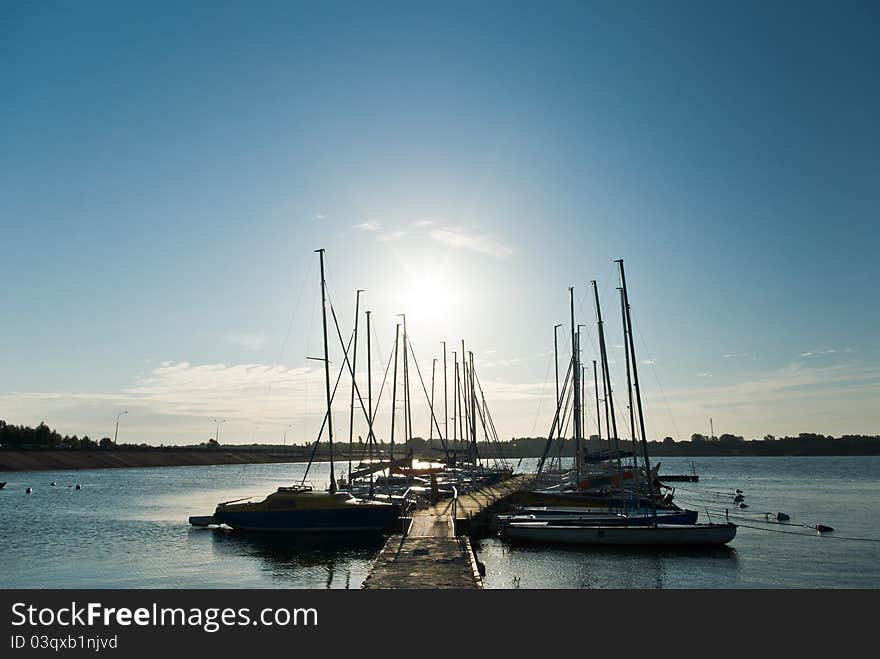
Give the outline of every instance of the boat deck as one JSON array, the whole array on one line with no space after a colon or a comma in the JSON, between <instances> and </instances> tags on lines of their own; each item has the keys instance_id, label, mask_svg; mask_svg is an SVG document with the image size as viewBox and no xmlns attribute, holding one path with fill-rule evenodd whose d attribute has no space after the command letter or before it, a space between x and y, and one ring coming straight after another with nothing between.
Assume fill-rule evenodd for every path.
<instances>
[{"instance_id":1,"label":"boat deck","mask_svg":"<svg viewBox=\"0 0 880 659\"><path fill-rule=\"evenodd\" d=\"M477 562L468 537L455 535L475 517L529 485L534 477L530 475L521 475L458 497L457 500L447 499L431 507L414 511L407 533L391 536L377 557L362 589L400 589L411 588L478 589L483 586Z\"/></svg>"}]
</instances>

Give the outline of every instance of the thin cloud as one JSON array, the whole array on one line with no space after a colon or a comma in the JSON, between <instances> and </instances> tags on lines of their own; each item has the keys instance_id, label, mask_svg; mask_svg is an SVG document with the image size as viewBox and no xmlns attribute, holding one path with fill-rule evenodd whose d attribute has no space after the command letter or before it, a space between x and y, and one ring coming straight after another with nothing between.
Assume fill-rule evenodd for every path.
<instances>
[{"instance_id":1,"label":"thin cloud","mask_svg":"<svg viewBox=\"0 0 880 659\"><path fill-rule=\"evenodd\" d=\"M353 225L352 228L359 231L366 231L373 232L378 231L381 227L381 223L374 221L369 221Z\"/></svg>"},{"instance_id":2,"label":"thin cloud","mask_svg":"<svg viewBox=\"0 0 880 659\"><path fill-rule=\"evenodd\" d=\"M700 373L695 376L697 377L712 377L712 374L708 373Z\"/></svg>"},{"instance_id":3,"label":"thin cloud","mask_svg":"<svg viewBox=\"0 0 880 659\"><path fill-rule=\"evenodd\" d=\"M838 351L835 349L827 349L825 350L816 350L805 352L800 354L801 357L809 357L817 355L824 355L836 353ZM847 353L851 350L846 350Z\"/></svg>"},{"instance_id":4,"label":"thin cloud","mask_svg":"<svg viewBox=\"0 0 880 659\"><path fill-rule=\"evenodd\" d=\"M321 221L327 218L324 214L315 214L313 215L312 216L312 220L315 221Z\"/></svg>"},{"instance_id":5,"label":"thin cloud","mask_svg":"<svg viewBox=\"0 0 880 659\"><path fill-rule=\"evenodd\" d=\"M269 338L264 335L257 333L239 333L231 332L224 335L225 340L238 346L243 349L252 351L262 349L267 343Z\"/></svg>"},{"instance_id":6,"label":"thin cloud","mask_svg":"<svg viewBox=\"0 0 880 659\"><path fill-rule=\"evenodd\" d=\"M429 236L433 239L446 245L452 247L465 249L489 255L498 258L507 258L514 254L515 250L510 246L500 243L489 236L475 231L471 231L460 228L439 228L429 231Z\"/></svg>"},{"instance_id":7,"label":"thin cloud","mask_svg":"<svg viewBox=\"0 0 880 659\"><path fill-rule=\"evenodd\" d=\"M727 353L729 354L724 354L723 357L728 359L739 358L744 358L749 356L749 353Z\"/></svg>"}]
</instances>

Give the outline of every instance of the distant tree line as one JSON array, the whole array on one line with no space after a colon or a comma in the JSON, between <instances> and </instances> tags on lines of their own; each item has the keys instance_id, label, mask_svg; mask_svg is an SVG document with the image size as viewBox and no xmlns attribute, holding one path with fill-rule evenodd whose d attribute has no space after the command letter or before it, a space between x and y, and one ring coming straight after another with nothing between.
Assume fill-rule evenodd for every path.
<instances>
[{"instance_id":1,"label":"distant tree line","mask_svg":"<svg viewBox=\"0 0 880 659\"><path fill-rule=\"evenodd\" d=\"M811 433L801 433L796 436L777 437L767 434L761 439L746 440L741 436L726 434L711 438L694 433L689 440L676 440L671 437L648 442L650 456L791 456L810 455L880 455L880 435L844 435L837 437ZM0 447L5 449L132 450L217 450L222 447L212 438L198 445L176 445L116 444L108 436L96 441L87 436L62 435L42 422L36 427L12 425L0 419ZM500 458L539 457L545 452L547 437L521 437L501 442L477 442L477 454L484 458ZM313 444L292 444L284 447L274 444L223 445L222 450L236 450L281 452L296 458L326 460L329 456L329 445L323 440L316 448ZM421 458L443 458L447 450L461 456L468 450L461 442L447 441L445 450L440 440L414 437L405 448L400 442L395 444L395 456L402 456L406 450ZM570 439L553 440L547 457L558 455L569 456L574 455L574 440ZM584 442L585 449L589 454L615 447L608 441L593 436ZM351 460L358 460L369 455L368 445L360 438L352 445ZM339 460L349 460L347 440L334 443L334 457ZM377 455L387 457L391 444L380 440L374 449ZM620 440L621 449L631 450L633 444L627 440Z\"/></svg>"}]
</instances>

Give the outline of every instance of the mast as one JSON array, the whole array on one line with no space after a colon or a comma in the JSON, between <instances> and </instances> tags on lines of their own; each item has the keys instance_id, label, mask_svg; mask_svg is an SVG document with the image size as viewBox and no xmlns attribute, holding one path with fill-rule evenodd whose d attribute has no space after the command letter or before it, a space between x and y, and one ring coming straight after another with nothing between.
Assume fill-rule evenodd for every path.
<instances>
[{"instance_id":1,"label":"mast","mask_svg":"<svg viewBox=\"0 0 880 659\"><path fill-rule=\"evenodd\" d=\"M644 422L643 412L640 393L637 365L632 330L631 314L626 285L624 268L622 259L618 259L620 275L626 314L626 323L628 331L628 341L631 359L633 382L638 412L644 461L648 480L654 526L657 526L656 502L654 498L654 480L651 471Z\"/></svg>"},{"instance_id":2,"label":"mast","mask_svg":"<svg viewBox=\"0 0 880 659\"><path fill-rule=\"evenodd\" d=\"M408 339L405 314L400 314L403 318L403 343L404 361L403 366L404 388L404 406L405 414L404 418L405 428L405 449L404 454L405 458L411 450L412 427L411 400L409 386L408 355L407 343L408 345Z\"/></svg>"},{"instance_id":3,"label":"mast","mask_svg":"<svg viewBox=\"0 0 880 659\"><path fill-rule=\"evenodd\" d=\"M390 460L392 464L394 460L394 442L395 430L396 410L397 388L397 380L398 350L400 323L396 324L396 331L394 347L394 367L392 389L392 410L391 425L390 448ZM391 472L389 466L389 477Z\"/></svg>"},{"instance_id":4,"label":"mast","mask_svg":"<svg viewBox=\"0 0 880 659\"><path fill-rule=\"evenodd\" d=\"M611 436L609 436L609 446L613 438L615 447L619 450L619 443L610 377L604 333L604 325L601 314L601 309L599 301L597 282L594 280L591 282L593 287L597 318L600 347L600 356L602 364L603 380L603 385L605 392L606 422L606 427L608 430L608 415L610 409L610 426ZM618 456L618 468L620 465L620 461Z\"/></svg>"},{"instance_id":5,"label":"mast","mask_svg":"<svg viewBox=\"0 0 880 659\"><path fill-rule=\"evenodd\" d=\"M554 327L554 358L555 372L556 394L556 404L557 410L561 408L562 403L560 399L559 380L558 355L558 347L557 330L564 325L557 323ZM561 446L562 439L561 434L561 424L558 424L557 429L557 438Z\"/></svg>"},{"instance_id":6,"label":"mast","mask_svg":"<svg viewBox=\"0 0 880 659\"><path fill-rule=\"evenodd\" d=\"M430 399L429 437L429 448L431 447L431 443L433 439L433 429L434 425L433 422L434 416L433 412L434 402L435 380L435 373L437 360L435 357L432 362L431 392Z\"/></svg>"},{"instance_id":7,"label":"mast","mask_svg":"<svg viewBox=\"0 0 880 659\"><path fill-rule=\"evenodd\" d=\"M333 434L331 402L329 362L329 354L327 330L326 299L326 286L324 270L324 248L316 250L319 254L321 281L322 311L324 355L325 371L325 381L327 412L327 419L329 442L330 476L330 492L335 493L337 488L334 470L333 441Z\"/></svg>"},{"instance_id":8,"label":"mast","mask_svg":"<svg viewBox=\"0 0 880 659\"><path fill-rule=\"evenodd\" d=\"M574 287L570 287L570 305L573 377L573 402L575 453L575 461L576 477L579 489L580 478L581 474L581 435L580 390L580 374L577 335L577 329L575 321L574 300Z\"/></svg>"},{"instance_id":9,"label":"mast","mask_svg":"<svg viewBox=\"0 0 880 659\"><path fill-rule=\"evenodd\" d=\"M598 388L597 364L596 360L592 360L594 376L594 385L596 408L597 429L598 437L601 443L601 425L600 404Z\"/></svg>"},{"instance_id":10,"label":"mast","mask_svg":"<svg viewBox=\"0 0 880 659\"><path fill-rule=\"evenodd\" d=\"M458 404L459 398L459 389L458 385L459 377L459 366L456 351L453 351L454 369L454 380L453 403L453 446L456 447L459 437L458 438L459 418Z\"/></svg>"},{"instance_id":11,"label":"mast","mask_svg":"<svg viewBox=\"0 0 880 659\"><path fill-rule=\"evenodd\" d=\"M369 426L368 447L370 463L370 467L372 467L374 434L373 423L372 390L371 367L371 313L368 309L366 312L367 336L368 388L368 412ZM374 493L373 480L373 473L371 470L370 475L370 485L369 494L372 499Z\"/></svg>"},{"instance_id":12,"label":"mast","mask_svg":"<svg viewBox=\"0 0 880 659\"><path fill-rule=\"evenodd\" d=\"M627 341L628 331L626 319L626 307L623 289L618 287L620 294L625 354L628 405L631 435L633 447L633 461L635 485L635 501L636 509L639 510L639 469L637 461L638 450L637 445L637 439L634 416L631 376L630 356L627 346ZM650 472L648 476L650 479Z\"/></svg>"},{"instance_id":13,"label":"mast","mask_svg":"<svg viewBox=\"0 0 880 659\"><path fill-rule=\"evenodd\" d=\"M476 403L476 397L474 381L474 362L473 351L469 352L470 371L468 379L470 387L469 392L470 396L471 426L471 432L474 460L475 467L479 459L477 448Z\"/></svg>"},{"instance_id":14,"label":"mast","mask_svg":"<svg viewBox=\"0 0 880 659\"><path fill-rule=\"evenodd\" d=\"M447 397L448 393L447 386L447 358L446 341L443 341L443 370L444 392L444 436L449 442L448 425L449 418L448 413L448 406Z\"/></svg>"},{"instance_id":15,"label":"mast","mask_svg":"<svg viewBox=\"0 0 880 659\"><path fill-rule=\"evenodd\" d=\"M355 389L356 385L355 380L358 335L359 305L360 296L363 290L358 289L356 292L356 303L352 361L352 382L350 402L349 444L348 449L348 486L351 487L352 458L353 436L354 408Z\"/></svg>"}]
</instances>

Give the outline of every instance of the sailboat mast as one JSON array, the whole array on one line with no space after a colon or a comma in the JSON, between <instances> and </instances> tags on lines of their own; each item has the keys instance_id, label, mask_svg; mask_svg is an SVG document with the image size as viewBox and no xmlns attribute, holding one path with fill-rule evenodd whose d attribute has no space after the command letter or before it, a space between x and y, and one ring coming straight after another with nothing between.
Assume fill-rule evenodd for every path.
<instances>
[{"instance_id":1,"label":"sailboat mast","mask_svg":"<svg viewBox=\"0 0 880 659\"><path fill-rule=\"evenodd\" d=\"M452 422L453 420L453 446L457 448L457 443L459 439L459 434L458 430L459 426L459 413L458 409L459 393L458 383L459 379L459 366L456 351L453 351L454 371L453 412Z\"/></svg>"},{"instance_id":2,"label":"sailboat mast","mask_svg":"<svg viewBox=\"0 0 880 659\"><path fill-rule=\"evenodd\" d=\"M611 434L609 437L609 447L614 441L614 445L619 451L619 443L610 377L608 365L607 354L604 332L604 324L602 318L598 292L597 282L593 279L592 283L596 308L598 329L600 348L600 354L603 376L603 385L605 392L606 422L606 429L610 430ZM610 409L610 429L608 426L608 419ZM618 458L618 466L620 466L619 456Z\"/></svg>"},{"instance_id":3,"label":"sailboat mast","mask_svg":"<svg viewBox=\"0 0 880 659\"><path fill-rule=\"evenodd\" d=\"M594 385L596 408L596 414L598 439L601 441L602 437L601 428L601 424L600 405L598 384L597 365L596 360L592 360L594 376Z\"/></svg>"},{"instance_id":4,"label":"sailboat mast","mask_svg":"<svg viewBox=\"0 0 880 659\"><path fill-rule=\"evenodd\" d=\"M371 366L371 313L368 309L366 312L367 338L367 352L368 398L368 413L369 425L368 446L370 465L372 467L374 435L373 424L372 389ZM370 475L370 487L369 492L371 498L374 494L373 483L373 473L371 470Z\"/></svg>"},{"instance_id":5,"label":"sailboat mast","mask_svg":"<svg viewBox=\"0 0 880 659\"><path fill-rule=\"evenodd\" d=\"M580 443L582 434L581 427L580 398L580 374L577 335L577 330L575 318L574 299L574 287L569 287L570 299L570 311L571 329L573 376L573 402L575 453L575 465L577 482L580 483L581 470L581 447Z\"/></svg>"},{"instance_id":6,"label":"sailboat mast","mask_svg":"<svg viewBox=\"0 0 880 659\"><path fill-rule=\"evenodd\" d=\"M433 410L434 406L435 379L435 375L437 360L435 357L432 362L431 390L430 401L429 435L429 448L431 447L431 443L433 439L433 431L434 423L433 425L434 414Z\"/></svg>"},{"instance_id":7,"label":"sailboat mast","mask_svg":"<svg viewBox=\"0 0 880 659\"><path fill-rule=\"evenodd\" d=\"M557 323L554 327L554 360L555 372L556 394L556 406L558 411L562 404L560 399L559 380L558 355L558 345L557 330L564 325ZM562 440L561 435L561 424L557 424L557 438L561 445Z\"/></svg>"},{"instance_id":8,"label":"sailboat mast","mask_svg":"<svg viewBox=\"0 0 880 659\"><path fill-rule=\"evenodd\" d=\"M350 402L349 444L348 449L348 485L351 486L352 459L353 439L354 406L355 390L355 377L357 361L356 362L358 338L359 302L360 296L363 290L359 289L356 292L356 304L354 330L352 365L352 382Z\"/></svg>"},{"instance_id":9,"label":"sailboat mast","mask_svg":"<svg viewBox=\"0 0 880 659\"><path fill-rule=\"evenodd\" d=\"M620 294L625 354L626 374L628 405L630 423L630 427L633 449L633 461L635 485L636 508L639 508L638 498L639 494L639 469L637 460L638 452L638 441L636 433L633 403L630 359L629 350L627 346L628 331L626 317L626 309L623 288L618 288Z\"/></svg>"},{"instance_id":10,"label":"sailboat mast","mask_svg":"<svg viewBox=\"0 0 880 659\"><path fill-rule=\"evenodd\" d=\"M329 358L329 353L327 329L326 298L326 287L324 267L324 248L316 250L319 254L321 281L322 311L324 355L325 371L325 381L327 412L327 419L329 442L330 478L330 493L336 492L336 482L334 470L333 439L333 434L331 402Z\"/></svg>"},{"instance_id":11,"label":"sailboat mast","mask_svg":"<svg viewBox=\"0 0 880 659\"><path fill-rule=\"evenodd\" d=\"M474 463L476 466L478 459L477 443L476 406L476 398L474 380L474 359L472 350L469 354L470 371L468 379L470 387L469 393L470 397L471 421L471 434L473 447Z\"/></svg>"},{"instance_id":12,"label":"sailboat mast","mask_svg":"<svg viewBox=\"0 0 880 659\"><path fill-rule=\"evenodd\" d=\"M654 479L651 471L646 436L640 392L636 357L634 347L630 305L628 299L623 260L615 260L619 265L620 276L626 314L626 323L628 331L628 341L632 367L633 383L638 411L643 455L649 487L649 492L652 500L653 522L657 526L656 503L653 499L654 495Z\"/></svg>"},{"instance_id":13,"label":"sailboat mast","mask_svg":"<svg viewBox=\"0 0 880 659\"><path fill-rule=\"evenodd\" d=\"M411 449L412 427L411 404L411 399L409 385L408 356L408 339L405 314L400 314L403 318L403 352L404 361L403 366L404 388L404 404L405 414L404 418L405 428L405 457Z\"/></svg>"},{"instance_id":14,"label":"sailboat mast","mask_svg":"<svg viewBox=\"0 0 880 659\"><path fill-rule=\"evenodd\" d=\"M447 358L446 341L443 341L443 370L444 392L444 436L449 442L448 425L449 418L448 413L448 403L447 398L448 394L447 383Z\"/></svg>"},{"instance_id":15,"label":"sailboat mast","mask_svg":"<svg viewBox=\"0 0 880 659\"><path fill-rule=\"evenodd\" d=\"M390 460L393 464L394 458L394 443L396 419L397 382L399 333L400 327L399 322L396 326L396 332L394 346L394 366L392 388L392 409L391 424L390 447ZM389 474L390 476L390 467Z\"/></svg>"}]
</instances>

